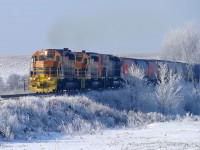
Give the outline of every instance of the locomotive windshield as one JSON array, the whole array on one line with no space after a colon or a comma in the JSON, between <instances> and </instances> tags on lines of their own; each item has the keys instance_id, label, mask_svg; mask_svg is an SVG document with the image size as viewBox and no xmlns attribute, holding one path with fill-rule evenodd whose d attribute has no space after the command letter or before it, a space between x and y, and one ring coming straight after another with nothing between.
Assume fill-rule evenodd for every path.
<instances>
[{"instance_id":1,"label":"locomotive windshield","mask_svg":"<svg viewBox=\"0 0 200 150\"><path fill-rule=\"evenodd\" d=\"M80 56L76 57L76 62L82 62L82 58L83 57Z\"/></svg>"},{"instance_id":2,"label":"locomotive windshield","mask_svg":"<svg viewBox=\"0 0 200 150\"><path fill-rule=\"evenodd\" d=\"M48 60L54 60L54 58L55 52L49 52L48 55Z\"/></svg>"},{"instance_id":3,"label":"locomotive windshield","mask_svg":"<svg viewBox=\"0 0 200 150\"><path fill-rule=\"evenodd\" d=\"M46 60L46 57L44 52L40 52L39 55L39 60L42 61Z\"/></svg>"},{"instance_id":4,"label":"locomotive windshield","mask_svg":"<svg viewBox=\"0 0 200 150\"><path fill-rule=\"evenodd\" d=\"M42 61L46 60L46 56L39 56L40 61Z\"/></svg>"},{"instance_id":5,"label":"locomotive windshield","mask_svg":"<svg viewBox=\"0 0 200 150\"><path fill-rule=\"evenodd\" d=\"M48 60L54 60L54 56L48 56Z\"/></svg>"}]
</instances>

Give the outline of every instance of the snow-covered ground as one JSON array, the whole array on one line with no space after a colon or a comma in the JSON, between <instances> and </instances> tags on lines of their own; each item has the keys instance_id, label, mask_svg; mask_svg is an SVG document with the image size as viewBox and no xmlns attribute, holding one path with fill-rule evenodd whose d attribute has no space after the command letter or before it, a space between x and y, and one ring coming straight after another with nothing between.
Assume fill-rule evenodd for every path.
<instances>
[{"instance_id":1,"label":"snow-covered ground","mask_svg":"<svg viewBox=\"0 0 200 150\"><path fill-rule=\"evenodd\" d=\"M200 150L200 122L189 122L185 121L181 122L174 122L158 123L154 123L146 126L139 129L129 129L131 128L108 130L103 130L91 135L75 135L77 136L60 135L55 133L51 133L52 135L48 137L41 134L40 138L28 141L3 142L1 142L0 147L1 150L34 150L38 149L43 150L99 150L105 150L107 149L112 150L116 150L149 149L181 149ZM54 138L51 136L54 135Z\"/></svg>"}]
</instances>

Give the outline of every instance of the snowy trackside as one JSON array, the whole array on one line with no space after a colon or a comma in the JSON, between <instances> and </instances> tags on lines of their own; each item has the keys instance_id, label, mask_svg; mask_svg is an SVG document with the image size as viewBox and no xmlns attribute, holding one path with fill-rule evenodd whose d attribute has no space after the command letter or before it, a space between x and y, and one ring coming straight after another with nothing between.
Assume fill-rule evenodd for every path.
<instances>
[{"instance_id":1,"label":"snowy trackside","mask_svg":"<svg viewBox=\"0 0 200 150\"><path fill-rule=\"evenodd\" d=\"M130 127L135 127L142 126L149 123L170 120L159 113L149 113L145 114L140 112L136 113L132 111L120 110L118 109L126 106L120 101L117 108L111 107L106 103L95 101L87 96L83 95L73 96L65 96L55 97L42 98L36 97L31 97L21 98L18 100L4 100L0 101L0 136L1 140L15 140L21 139L26 140L31 139L37 137L39 132L57 132L64 133L68 135L92 133L99 130L115 128ZM112 100L110 100L110 104L112 104Z\"/></svg>"},{"instance_id":2,"label":"snowy trackside","mask_svg":"<svg viewBox=\"0 0 200 150\"><path fill-rule=\"evenodd\" d=\"M37 149L48 150L81 150L79 149L86 150L103 150L107 149L112 150L124 149L122 150L141 149L160 149L164 150L171 149L185 149L196 150L200 149L200 132L199 125L200 127L200 122L189 121L186 119L181 121L168 122L164 123L156 123L150 124L139 129L127 129L127 128L120 130L116 129L112 130L106 130L98 132L94 134L70 136L55 134L44 136L42 133L40 137L41 138L30 141L17 141L12 143L8 142L1 142L0 149L5 150L13 150L11 149L20 150L33 150ZM52 135L55 137L52 139ZM47 140L45 139L50 138Z\"/></svg>"},{"instance_id":3,"label":"snowy trackside","mask_svg":"<svg viewBox=\"0 0 200 150\"><path fill-rule=\"evenodd\" d=\"M29 97L21 98L17 100L12 99L0 101L0 140L27 140L37 138L39 132L55 132L64 133L68 135L85 134L92 134L99 130L119 128L129 127L133 128L137 128L155 122L163 122L183 118L178 116L165 116L159 113L153 112L149 113L135 112L131 110L132 109L127 106L131 106L133 102L127 97L123 99L116 95L116 93L126 94L119 91L110 91L110 93L93 93L87 95L67 96L41 98L37 97ZM103 98L107 95L106 101L107 102L92 98L94 96ZM191 116L191 121L200 121L200 117L196 116ZM114 96L109 98L109 95L113 95ZM116 105L112 105L115 101Z\"/></svg>"}]
</instances>

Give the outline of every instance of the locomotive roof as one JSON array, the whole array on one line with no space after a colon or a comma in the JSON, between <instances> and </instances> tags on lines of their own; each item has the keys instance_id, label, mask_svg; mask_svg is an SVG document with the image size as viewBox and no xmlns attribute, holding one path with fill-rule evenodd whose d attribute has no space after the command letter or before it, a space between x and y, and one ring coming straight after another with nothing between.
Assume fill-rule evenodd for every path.
<instances>
[{"instance_id":1,"label":"locomotive roof","mask_svg":"<svg viewBox=\"0 0 200 150\"><path fill-rule=\"evenodd\" d=\"M67 48L63 48L65 49L45 49L48 50L57 50L55 51L59 52L62 56L63 52L67 52L65 51L70 52L72 51Z\"/></svg>"},{"instance_id":2,"label":"locomotive roof","mask_svg":"<svg viewBox=\"0 0 200 150\"><path fill-rule=\"evenodd\" d=\"M177 62L166 60L151 59L145 59L135 58L121 57L109 54L100 54L101 55L105 55L114 57L118 57L120 59L128 59L133 60L148 61L155 61L160 62L171 63L175 63L186 64L188 63L181 62ZM67 51L68 52L73 52L67 48L63 48L65 49L44 49L47 50L54 50L58 51L61 55L65 52ZM100 53L90 52L85 52L85 50L81 51L76 53L80 53L84 51L84 53L86 53L88 55L94 54L95 55L100 55L98 54ZM195 65L197 64L193 64L191 65Z\"/></svg>"}]
</instances>

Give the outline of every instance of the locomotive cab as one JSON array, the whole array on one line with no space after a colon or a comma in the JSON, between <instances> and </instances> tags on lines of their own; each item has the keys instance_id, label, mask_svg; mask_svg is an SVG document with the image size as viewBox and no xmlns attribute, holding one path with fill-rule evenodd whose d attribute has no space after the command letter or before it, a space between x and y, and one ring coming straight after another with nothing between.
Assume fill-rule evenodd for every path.
<instances>
[{"instance_id":1,"label":"locomotive cab","mask_svg":"<svg viewBox=\"0 0 200 150\"><path fill-rule=\"evenodd\" d=\"M38 50L34 55L33 53L31 65L31 70L29 80L29 90L33 92L50 92L56 90L57 86L57 80L58 74L60 70L61 55L55 50Z\"/></svg>"},{"instance_id":2,"label":"locomotive cab","mask_svg":"<svg viewBox=\"0 0 200 150\"><path fill-rule=\"evenodd\" d=\"M75 53L75 63L74 61L75 67L75 75L78 81L78 86L79 84L78 88L81 89L85 89L87 86L87 79L89 78L88 69L88 56L85 52L84 49L82 52L79 52Z\"/></svg>"},{"instance_id":3,"label":"locomotive cab","mask_svg":"<svg viewBox=\"0 0 200 150\"><path fill-rule=\"evenodd\" d=\"M78 78L81 78L86 76L87 74L88 62L88 58L87 53L86 55L84 51L82 52L77 52L75 55L75 67L76 65L75 73Z\"/></svg>"}]
</instances>

